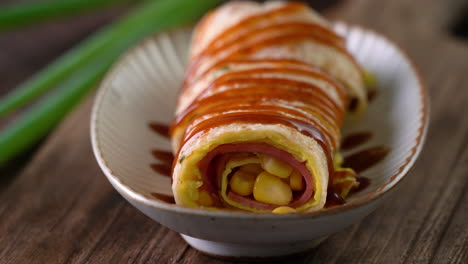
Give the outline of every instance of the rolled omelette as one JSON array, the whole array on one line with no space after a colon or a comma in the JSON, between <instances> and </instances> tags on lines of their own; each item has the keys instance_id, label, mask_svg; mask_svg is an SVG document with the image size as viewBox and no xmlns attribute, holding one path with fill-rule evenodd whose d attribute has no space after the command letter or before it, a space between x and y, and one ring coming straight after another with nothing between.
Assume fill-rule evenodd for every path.
<instances>
[{"instance_id":1,"label":"rolled omelette","mask_svg":"<svg viewBox=\"0 0 468 264\"><path fill-rule=\"evenodd\" d=\"M192 39L189 63L182 88L179 93L175 117L170 130L174 155L172 187L176 203L187 207L212 209L221 208L256 212L279 213L320 211L330 199L344 199L351 189L358 186L354 171L341 167L342 160L339 154L340 130L347 111L362 112L366 110L367 102L362 70L353 57L346 49L344 39L333 31L330 24L314 11L301 3L275 1L262 4L246 1L231 1L208 13L195 28Z\"/></svg>"}]
</instances>

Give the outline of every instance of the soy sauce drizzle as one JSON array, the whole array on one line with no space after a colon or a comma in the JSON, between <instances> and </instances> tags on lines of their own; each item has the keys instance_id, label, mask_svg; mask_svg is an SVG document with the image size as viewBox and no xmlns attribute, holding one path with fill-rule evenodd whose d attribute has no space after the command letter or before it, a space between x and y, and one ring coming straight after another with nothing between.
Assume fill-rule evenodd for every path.
<instances>
[{"instance_id":1,"label":"soy sauce drizzle","mask_svg":"<svg viewBox=\"0 0 468 264\"><path fill-rule=\"evenodd\" d=\"M372 147L358 152L344 158L344 162L343 162L342 166L346 168L352 168L357 174L375 165L386 157L390 150L388 147L380 146L375 146L377 147Z\"/></svg>"},{"instance_id":2,"label":"soy sauce drizzle","mask_svg":"<svg viewBox=\"0 0 468 264\"><path fill-rule=\"evenodd\" d=\"M342 198L340 194L333 189L333 187L329 187L327 191L327 195L325 207L328 208L335 206L342 205L346 203L346 201Z\"/></svg>"},{"instance_id":3,"label":"soy sauce drizzle","mask_svg":"<svg viewBox=\"0 0 468 264\"><path fill-rule=\"evenodd\" d=\"M348 106L348 110L351 112L355 112L357 108L359 102L357 98L355 97L353 97L350 101Z\"/></svg>"},{"instance_id":4,"label":"soy sauce drizzle","mask_svg":"<svg viewBox=\"0 0 468 264\"><path fill-rule=\"evenodd\" d=\"M174 156L172 153L173 152L163 150L155 149L152 151L152 155L158 160L164 164L167 165L171 166L173 162Z\"/></svg>"},{"instance_id":5,"label":"soy sauce drizzle","mask_svg":"<svg viewBox=\"0 0 468 264\"><path fill-rule=\"evenodd\" d=\"M161 163L154 163L149 165L154 171L167 177L171 177L172 164L174 157L172 153L168 151L158 149L154 149L152 152L153 157ZM169 138L169 126L166 124L156 122L152 122L148 124L148 125L151 130L157 134L167 138Z\"/></svg>"},{"instance_id":6,"label":"soy sauce drizzle","mask_svg":"<svg viewBox=\"0 0 468 264\"><path fill-rule=\"evenodd\" d=\"M373 101L377 96L378 94L378 90L376 88L372 88L367 91L367 99L369 103Z\"/></svg>"},{"instance_id":7,"label":"soy sauce drizzle","mask_svg":"<svg viewBox=\"0 0 468 264\"><path fill-rule=\"evenodd\" d=\"M353 168L357 174L373 166L382 160L388 153L391 149L381 146L361 151L346 157L342 165L345 168ZM359 132L348 135L344 138L340 147L341 150L350 150L359 146L367 142L372 138L372 132L362 131L364 132ZM327 192L326 208L344 204L347 203L333 187L333 184L329 184ZM360 186L351 189L349 195L362 191L370 185L370 179L358 175L356 179ZM374 87L367 90L367 97L368 103L371 103L376 97L379 91ZM351 112L355 111L358 105L358 98L351 98L348 108Z\"/></svg>"},{"instance_id":8,"label":"soy sauce drizzle","mask_svg":"<svg viewBox=\"0 0 468 264\"><path fill-rule=\"evenodd\" d=\"M150 194L157 199L170 204L175 204L175 202L174 197L169 195L153 192L150 193Z\"/></svg>"},{"instance_id":9,"label":"soy sauce drizzle","mask_svg":"<svg viewBox=\"0 0 468 264\"><path fill-rule=\"evenodd\" d=\"M169 177L173 176L172 175L172 170L171 163L164 163L162 164L156 163L152 164L150 164L150 167L156 172L160 174ZM175 201L173 197L168 195L163 194L154 192L150 194L154 197L167 203L175 204Z\"/></svg>"},{"instance_id":10,"label":"soy sauce drizzle","mask_svg":"<svg viewBox=\"0 0 468 264\"><path fill-rule=\"evenodd\" d=\"M172 166L166 164L152 163L154 164L150 164L150 167L156 172L163 175L164 176L171 177Z\"/></svg>"},{"instance_id":11,"label":"soy sauce drizzle","mask_svg":"<svg viewBox=\"0 0 468 264\"><path fill-rule=\"evenodd\" d=\"M150 167L156 172L165 176L170 177L172 176L172 165L174 158L173 154L171 152L163 150L155 149L151 151L153 156L154 157L161 163L156 163L150 164Z\"/></svg>"},{"instance_id":12,"label":"soy sauce drizzle","mask_svg":"<svg viewBox=\"0 0 468 264\"><path fill-rule=\"evenodd\" d=\"M356 179L359 184L359 186L350 190L350 195L361 191L365 189L369 186L371 182L370 179L362 176L358 176Z\"/></svg>"},{"instance_id":13,"label":"soy sauce drizzle","mask_svg":"<svg viewBox=\"0 0 468 264\"><path fill-rule=\"evenodd\" d=\"M368 141L372 138L372 133L367 131L362 131L364 132L358 132L350 134L345 137L344 138L341 145L341 149L344 150L349 150L363 144Z\"/></svg>"},{"instance_id":14,"label":"soy sauce drizzle","mask_svg":"<svg viewBox=\"0 0 468 264\"><path fill-rule=\"evenodd\" d=\"M152 156L159 162L150 164L151 169L160 174L171 178L172 174L172 163L174 158L173 154L169 151L157 149L151 150ZM159 135L164 137L169 138L169 126L165 124L156 122L152 122L147 125L153 132ZM157 199L170 204L175 204L174 197L169 195L153 192L149 193Z\"/></svg>"},{"instance_id":15,"label":"soy sauce drizzle","mask_svg":"<svg viewBox=\"0 0 468 264\"><path fill-rule=\"evenodd\" d=\"M166 124L155 122L151 122L150 124L149 122L149 127L153 132L157 133L157 134L167 138L170 138L169 131L169 126Z\"/></svg>"}]
</instances>

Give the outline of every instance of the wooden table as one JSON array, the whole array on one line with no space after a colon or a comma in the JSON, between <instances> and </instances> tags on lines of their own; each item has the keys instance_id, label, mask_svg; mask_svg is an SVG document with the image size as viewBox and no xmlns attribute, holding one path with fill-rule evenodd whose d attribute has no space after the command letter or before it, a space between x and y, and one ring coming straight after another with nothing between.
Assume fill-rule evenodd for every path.
<instances>
[{"instance_id":1,"label":"wooden table","mask_svg":"<svg viewBox=\"0 0 468 264\"><path fill-rule=\"evenodd\" d=\"M325 11L328 17L366 26L384 34L398 43L411 55L421 71L431 97L431 123L425 148L414 168L390 199L360 223L332 236L318 247L303 255L290 259L288 263L468 263L468 50L468 40L453 36L450 30L459 18L468 16L468 11L461 13L462 7L468 8L468 1L454 0L396 0L388 1L366 0L346 0ZM96 164L91 150L89 134L89 120L92 97L79 107L32 153L12 162L1 169L0 208L0 263L129 263L226 263L220 260L203 255L191 248L174 232L149 219L130 205L112 188ZM0 94L5 93L96 28L120 12L108 12L100 15L92 15L0 36ZM14 117L1 121L4 126Z\"/></svg>"}]
</instances>

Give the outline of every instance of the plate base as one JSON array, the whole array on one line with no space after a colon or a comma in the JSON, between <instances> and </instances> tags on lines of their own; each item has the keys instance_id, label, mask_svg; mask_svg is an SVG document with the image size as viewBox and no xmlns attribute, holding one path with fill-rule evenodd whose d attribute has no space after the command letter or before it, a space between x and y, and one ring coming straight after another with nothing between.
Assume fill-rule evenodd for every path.
<instances>
[{"instance_id":1,"label":"plate base","mask_svg":"<svg viewBox=\"0 0 468 264\"><path fill-rule=\"evenodd\" d=\"M253 244L245 243L241 244L235 243L221 242L205 240L181 234L182 238L190 245L194 248L208 255L216 257L241 258L265 258L278 257L298 254L311 249L317 246L326 239L326 237L315 240L309 241L272 244Z\"/></svg>"}]
</instances>

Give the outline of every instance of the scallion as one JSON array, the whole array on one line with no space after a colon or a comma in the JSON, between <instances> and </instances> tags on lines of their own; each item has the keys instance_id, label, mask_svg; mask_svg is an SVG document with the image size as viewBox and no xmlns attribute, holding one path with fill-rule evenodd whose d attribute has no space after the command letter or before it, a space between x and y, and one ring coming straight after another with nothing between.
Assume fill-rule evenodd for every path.
<instances>
[{"instance_id":1,"label":"scallion","mask_svg":"<svg viewBox=\"0 0 468 264\"><path fill-rule=\"evenodd\" d=\"M0 10L0 32L14 29L20 27L30 25L60 17L75 15L114 5L120 5L127 2L131 2L131 0L64 0L60 1L56 0L49 0L47 1L39 1L27 2L3 6Z\"/></svg>"},{"instance_id":2,"label":"scallion","mask_svg":"<svg viewBox=\"0 0 468 264\"><path fill-rule=\"evenodd\" d=\"M0 134L0 164L5 162L34 144L48 133L73 107L97 83L120 54L141 39L154 32L192 21L220 2L219 0L199 0L195 1L177 0L157 0L146 2L121 21L94 35L78 47L65 55L30 81L21 87L24 92L20 96L29 98L38 92L42 92L61 82L59 89L27 112L17 121ZM9 109L0 105L0 109Z\"/></svg>"}]
</instances>

